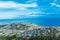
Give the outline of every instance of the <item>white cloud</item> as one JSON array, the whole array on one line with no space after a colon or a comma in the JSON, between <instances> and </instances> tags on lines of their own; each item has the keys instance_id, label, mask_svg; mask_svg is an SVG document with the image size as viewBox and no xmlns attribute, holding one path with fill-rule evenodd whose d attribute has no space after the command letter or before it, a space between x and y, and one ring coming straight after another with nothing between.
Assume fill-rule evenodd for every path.
<instances>
[{"instance_id":1,"label":"white cloud","mask_svg":"<svg viewBox=\"0 0 60 40\"><path fill-rule=\"evenodd\" d=\"M39 14L39 12L35 12L33 11L33 12L30 12L30 11L29 12L23 11L22 12L19 12L19 11L12 11L12 12L9 11L9 12L0 12L0 19L26 18L29 17L30 18L30 17L36 17L36 16L40 16L36 14ZM27 10L28 11L28 10Z\"/></svg>"},{"instance_id":2,"label":"white cloud","mask_svg":"<svg viewBox=\"0 0 60 40\"><path fill-rule=\"evenodd\" d=\"M55 3L49 3L53 6L60 7L60 5Z\"/></svg>"},{"instance_id":3,"label":"white cloud","mask_svg":"<svg viewBox=\"0 0 60 40\"><path fill-rule=\"evenodd\" d=\"M12 1L7 1L9 2L0 2L0 8L14 8L25 9L28 7L37 7L37 4L35 3L28 4L24 4L16 3Z\"/></svg>"},{"instance_id":4,"label":"white cloud","mask_svg":"<svg viewBox=\"0 0 60 40\"><path fill-rule=\"evenodd\" d=\"M0 19L12 19L12 18L21 18L26 16L26 17L29 16L30 17L30 16L34 16L34 15L36 16L35 14L31 15L33 13L29 11L29 10L27 9L28 7L33 7L34 8L34 7L37 7L37 5L36 2L34 2L29 4L21 4L21 3L16 3L12 1L4 2L2 1L0 2L0 8L3 8L4 9L5 8L6 9L6 8L13 8L19 10L19 11L13 11L11 12L10 10L9 12L5 12L4 10L3 12L0 12ZM32 11L34 12L33 10ZM27 12L26 11L27 11ZM28 12L29 12L29 13ZM27 15L27 16L26 15Z\"/></svg>"},{"instance_id":5,"label":"white cloud","mask_svg":"<svg viewBox=\"0 0 60 40\"><path fill-rule=\"evenodd\" d=\"M18 14L15 12L16 13L10 12L0 12L0 19L9 19L16 18L20 15Z\"/></svg>"},{"instance_id":6,"label":"white cloud","mask_svg":"<svg viewBox=\"0 0 60 40\"><path fill-rule=\"evenodd\" d=\"M30 17L34 17L42 15L42 12L38 11L34 12L35 11L31 12L27 12L27 15L25 16Z\"/></svg>"},{"instance_id":7,"label":"white cloud","mask_svg":"<svg viewBox=\"0 0 60 40\"><path fill-rule=\"evenodd\" d=\"M9 2L0 2L0 8L9 8L16 7L16 3L8 1Z\"/></svg>"},{"instance_id":8,"label":"white cloud","mask_svg":"<svg viewBox=\"0 0 60 40\"><path fill-rule=\"evenodd\" d=\"M25 18L30 17L28 18L33 17L40 16L36 14L40 13L38 12L34 12L36 11L31 12L27 10L29 12L23 11L14 11L10 12L12 11L6 12L0 12L0 19L9 19L20 18Z\"/></svg>"},{"instance_id":9,"label":"white cloud","mask_svg":"<svg viewBox=\"0 0 60 40\"><path fill-rule=\"evenodd\" d=\"M36 2L39 0L28 0L27 3L31 3Z\"/></svg>"},{"instance_id":10,"label":"white cloud","mask_svg":"<svg viewBox=\"0 0 60 40\"><path fill-rule=\"evenodd\" d=\"M55 3L51 3L50 2L51 6L56 6L56 4Z\"/></svg>"},{"instance_id":11,"label":"white cloud","mask_svg":"<svg viewBox=\"0 0 60 40\"><path fill-rule=\"evenodd\" d=\"M60 7L60 5L56 4L56 7Z\"/></svg>"}]
</instances>

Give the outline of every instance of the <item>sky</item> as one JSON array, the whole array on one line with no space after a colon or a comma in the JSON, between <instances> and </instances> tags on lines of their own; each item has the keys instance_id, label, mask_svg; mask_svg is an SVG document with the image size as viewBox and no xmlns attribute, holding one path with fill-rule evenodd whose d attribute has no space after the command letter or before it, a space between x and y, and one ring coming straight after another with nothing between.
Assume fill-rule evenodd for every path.
<instances>
[{"instance_id":1,"label":"sky","mask_svg":"<svg viewBox=\"0 0 60 40\"><path fill-rule=\"evenodd\" d=\"M59 17L60 19L60 0L0 0L0 19L9 19L22 18L31 18L34 17L32 18L37 17Z\"/></svg>"}]
</instances>

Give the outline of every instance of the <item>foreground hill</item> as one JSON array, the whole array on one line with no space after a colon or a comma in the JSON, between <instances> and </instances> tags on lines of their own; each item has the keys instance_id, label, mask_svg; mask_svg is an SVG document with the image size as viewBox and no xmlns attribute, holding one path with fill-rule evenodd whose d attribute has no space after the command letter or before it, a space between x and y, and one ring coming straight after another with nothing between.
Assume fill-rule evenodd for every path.
<instances>
[{"instance_id":1,"label":"foreground hill","mask_svg":"<svg viewBox=\"0 0 60 40\"><path fill-rule=\"evenodd\" d=\"M16 35L18 37L26 36L27 35L31 36L34 35L39 35L37 36L42 35L46 35L44 36L49 35L57 34L56 35L56 36L60 35L60 27L50 26L40 26L35 24L23 22L18 22L20 23L14 23L2 25L0 25L0 37L4 37L9 36L10 37L14 35Z\"/></svg>"},{"instance_id":2,"label":"foreground hill","mask_svg":"<svg viewBox=\"0 0 60 40\"><path fill-rule=\"evenodd\" d=\"M7 35L11 36L16 34L20 34L19 35L23 32L27 30L30 30L37 29L39 26L35 24L23 22L19 22L21 23L14 23L2 25L0 25L0 36L9 36Z\"/></svg>"}]
</instances>

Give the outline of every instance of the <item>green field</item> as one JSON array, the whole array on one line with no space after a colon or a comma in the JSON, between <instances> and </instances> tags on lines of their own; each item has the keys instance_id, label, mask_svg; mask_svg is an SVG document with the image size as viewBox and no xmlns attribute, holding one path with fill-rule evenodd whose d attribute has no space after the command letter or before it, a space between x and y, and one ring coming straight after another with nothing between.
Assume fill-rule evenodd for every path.
<instances>
[{"instance_id":1,"label":"green field","mask_svg":"<svg viewBox=\"0 0 60 40\"><path fill-rule=\"evenodd\" d=\"M15 36L11 37L0 37L0 40L60 40L60 34L57 38L55 35L43 36L45 35L41 35L39 36L32 36L27 39L28 38L18 37Z\"/></svg>"}]
</instances>

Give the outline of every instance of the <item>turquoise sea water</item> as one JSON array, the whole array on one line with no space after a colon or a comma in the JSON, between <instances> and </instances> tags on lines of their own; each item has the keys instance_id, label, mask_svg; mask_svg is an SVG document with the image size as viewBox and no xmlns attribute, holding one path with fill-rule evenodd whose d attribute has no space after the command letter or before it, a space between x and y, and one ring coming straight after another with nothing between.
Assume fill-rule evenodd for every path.
<instances>
[{"instance_id":1,"label":"turquoise sea water","mask_svg":"<svg viewBox=\"0 0 60 40\"><path fill-rule=\"evenodd\" d=\"M25 19L21 18L23 19L0 19L0 24L4 24L8 23L6 24L10 23L21 22L28 22L36 24L43 26L60 26L60 18L23 18Z\"/></svg>"}]
</instances>

